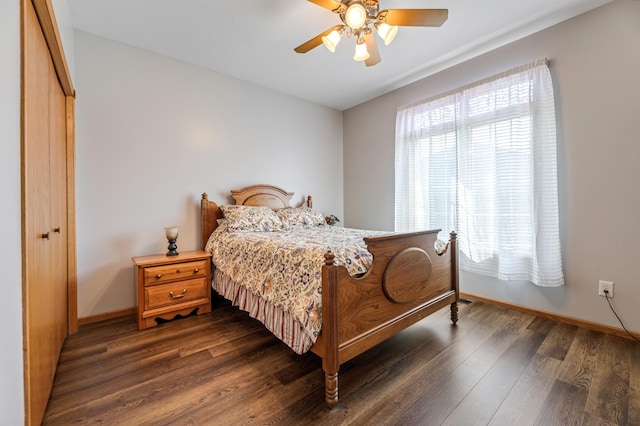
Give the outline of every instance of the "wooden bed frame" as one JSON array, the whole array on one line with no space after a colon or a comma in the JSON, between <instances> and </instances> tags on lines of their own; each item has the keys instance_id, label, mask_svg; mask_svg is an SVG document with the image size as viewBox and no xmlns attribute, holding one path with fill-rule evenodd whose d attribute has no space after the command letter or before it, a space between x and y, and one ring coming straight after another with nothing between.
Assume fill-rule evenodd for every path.
<instances>
[{"instance_id":1,"label":"wooden bed frame","mask_svg":"<svg viewBox=\"0 0 640 426\"><path fill-rule=\"evenodd\" d=\"M451 231L448 249L444 254L438 255L434 248L438 230L432 230L364 239L368 249L373 255L373 264L365 275L358 278L350 276L345 267L334 265L334 255L330 252L326 252L322 275L322 332L310 350L322 358L325 375L325 396L328 406L334 406L338 401L338 373L340 365L422 319L446 306L450 306L453 325L457 323L459 294L457 262L456 233ZM255 185L231 192L237 205L265 205L275 209L288 207L293 194L271 185ZM223 217L222 210L203 193L201 203L202 225L202 248L217 225L217 220ZM311 197L307 198L307 206L311 207Z\"/></svg>"}]
</instances>

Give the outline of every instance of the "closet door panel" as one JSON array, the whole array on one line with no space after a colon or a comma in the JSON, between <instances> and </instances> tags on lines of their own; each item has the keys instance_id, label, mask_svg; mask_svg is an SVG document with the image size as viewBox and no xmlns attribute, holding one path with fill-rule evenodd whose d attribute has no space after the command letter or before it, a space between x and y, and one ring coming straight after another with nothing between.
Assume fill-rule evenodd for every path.
<instances>
[{"instance_id":1,"label":"closet door panel","mask_svg":"<svg viewBox=\"0 0 640 426\"><path fill-rule=\"evenodd\" d=\"M49 169L50 175L49 183L50 193L50 219L52 272L51 277L51 292L52 302L51 313L53 344L59 354L67 332L67 211L66 134L66 99L55 73L51 72L49 76L49 114L50 144L49 155L50 165Z\"/></svg>"},{"instance_id":2,"label":"closet door panel","mask_svg":"<svg viewBox=\"0 0 640 426\"><path fill-rule=\"evenodd\" d=\"M48 99L49 91L49 53L33 9L28 8L26 12L24 79L24 111L23 174L24 178L23 191L24 202L23 215L25 234L24 272L26 276L23 302L25 337L25 404L34 411L43 413L47 403L50 387L49 383L55 371L51 356L40 356L52 351L51 340L47 327L48 320L44 314L49 310L47 300L48 276L51 266L50 256L49 211L49 107ZM46 234L49 239L43 238Z\"/></svg>"}]
</instances>

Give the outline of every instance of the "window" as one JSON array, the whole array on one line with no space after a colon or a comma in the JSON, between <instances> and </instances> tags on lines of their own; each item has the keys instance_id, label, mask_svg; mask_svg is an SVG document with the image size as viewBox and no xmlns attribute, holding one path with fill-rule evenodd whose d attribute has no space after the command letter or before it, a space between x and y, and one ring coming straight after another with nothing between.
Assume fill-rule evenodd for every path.
<instances>
[{"instance_id":1,"label":"window","mask_svg":"<svg viewBox=\"0 0 640 426\"><path fill-rule=\"evenodd\" d=\"M396 122L395 182L395 228L399 232L439 228L446 232L454 230L458 233L460 269L505 280L527 280L542 286L558 286L564 284L559 240L555 111L552 82L546 61L539 61L428 101L399 109Z\"/></svg>"}]
</instances>

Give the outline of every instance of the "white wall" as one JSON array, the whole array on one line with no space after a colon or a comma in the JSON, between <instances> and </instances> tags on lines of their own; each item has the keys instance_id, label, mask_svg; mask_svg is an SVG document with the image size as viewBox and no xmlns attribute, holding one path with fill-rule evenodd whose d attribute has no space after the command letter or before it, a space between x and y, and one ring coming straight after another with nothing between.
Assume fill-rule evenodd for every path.
<instances>
[{"instance_id":1,"label":"white wall","mask_svg":"<svg viewBox=\"0 0 640 426\"><path fill-rule=\"evenodd\" d=\"M310 193L318 210L343 216L342 113L155 54L82 32L76 32L74 39L77 100L77 203L79 316L83 317L133 307L135 302L132 256L167 252L167 244L163 227L179 225L178 250L199 249L200 215L199 207L201 192L207 192L211 201L230 203L229 191L258 183L274 184L295 192L294 201L300 204Z\"/></svg>"},{"instance_id":2,"label":"white wall","mask_svg":"<svg viewBox=\"0 0 640 426\"><path fill-rule=\"evenodd\" d=\"M73 42L74 32L69 0L52 0L52 4L60 36L72 81L75 81L74 52L74 47Z\"/></svg>"},{"instance_id":3,"label":"white wall","mask_svg":"<svg viewBox=\"0 0 640 426\"><path fill-rule=\"evenodd\" d=\"M0 186L0 219L4 224L3 241L0 247L0 256L3 274L2 293L3 307L0 311L0 338L3 348L0 352L0 411L2 418L0 423L10 425L22 424L24 419L22 338L22 306L20 188L20 2L14 1L0 2L0 88L0 166L2 173L2 182Z\"/></svg>"},{"instance_id":4,"label":"white wall","mask_svg":"<svg viewBox=\"0 0 640 426\"><path fill-rule=\"evenodd\" d=\"M348 110L344 113L345 226L393 230L394 216L394 140L396 108L427 98L543 57L548 58L555 87L558 125L561 232L566 286L559 288L542 288L526 283L506 283L461 273L461 289L466 292L599 323L619 327L604 298L597 296L598 279L615 281L615 296L613 304L629 329L640 332L640 316L636 314L640 291L637 263L640 258L640 227L638 223L640 207L640 168L638 164L640 157L640 85L637 80L640 75L640 1L619 0L509 45Z\"/></svg>"}]
</instances>

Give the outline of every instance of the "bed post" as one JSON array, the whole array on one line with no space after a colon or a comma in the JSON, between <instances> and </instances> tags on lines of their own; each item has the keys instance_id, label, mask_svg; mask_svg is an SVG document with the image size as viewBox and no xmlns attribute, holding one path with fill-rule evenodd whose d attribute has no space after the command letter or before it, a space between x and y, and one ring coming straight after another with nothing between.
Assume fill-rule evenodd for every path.
<instances>
[{"instance_id":1,"label":"bed post","mask_svg":"<svg viewBox=\"0 0 640 426\"><path fill-rule=\"evenodd\" d=\"M206 234L205 230L209 229L210 225L208 220L209 220L207 213L208 194L206 192L202 194L201 203L201 225L202 229L201 234L201 248L203 251L207 242L205 235Z\"/></svg>"},{"instance_id":2,"label":"bed post","mask_svg":"<svg viewBox=\"0 0 640 426\"><path fill-rule=\"evenodd\" d=\"M335 264L335 255L329 250L325 255L325 265L323 266L322 289L323 310L322 331L324 348L323 352L323 370L325 373L325 399L329 407L333 407L338 401L338 372L340 364L339 359L339 350L338 293L338 268Z\"/></svg>"},{"instance_id":3,"label":"bed post","mask_svg":"<svg viewBox=\"0 0 640 426\"><path fill-rule=\"evenodd\" d=\"M308 195L306 202L308 208L312 208L312 196L310 195Z\"/></svg>"},{"instance_id":4,"label":"bed post","mask_svg":"<svg viewBox=\"0 0 640 426\"><path fill-rule=\"evenodd\" d=\"M457 235L455 231L450 232L450 248L452 281L452 285L454 288L456 297L455 301L451 305L451 320L454 325L456 325L458 320L458 306L457 304L459 300L459 282L458 278L457 257Z\"/></svg>"}]
</instances>

